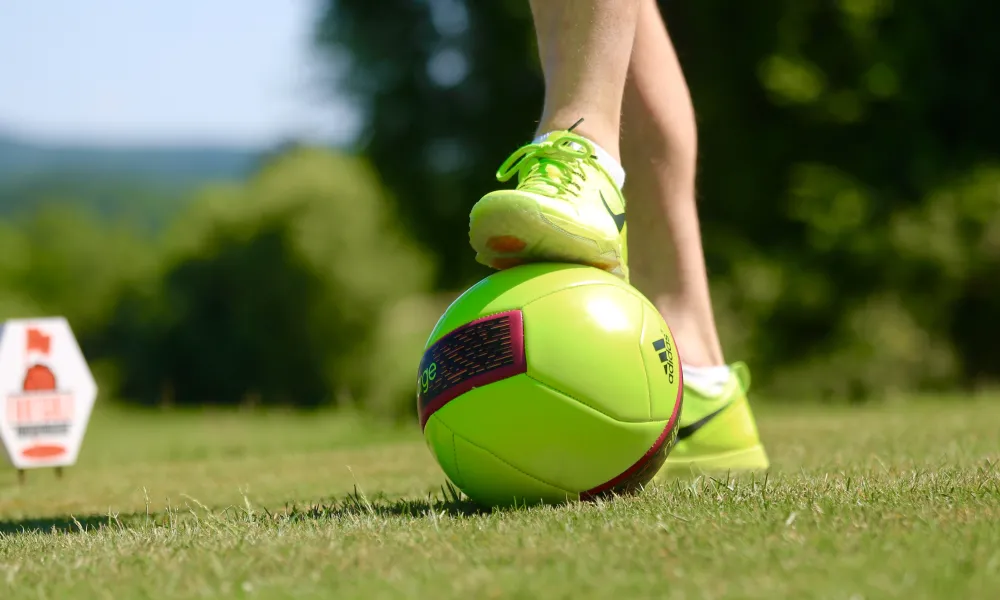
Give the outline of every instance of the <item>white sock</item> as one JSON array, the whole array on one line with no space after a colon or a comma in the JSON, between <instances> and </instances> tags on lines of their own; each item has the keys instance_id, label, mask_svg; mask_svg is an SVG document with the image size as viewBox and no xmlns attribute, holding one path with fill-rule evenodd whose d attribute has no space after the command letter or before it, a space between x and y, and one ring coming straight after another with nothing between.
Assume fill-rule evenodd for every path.
<instances>
[{"instance_id":1,"label":"white sock","mask_svg":"<svg viewBox=\"0 0 1000 600\"><path fill-rule=\"evenodd\" d=\"M591 143L594 149L598 163L610 176L620 190L623 188L625 180L625 172L621 164L599 145L588 138L585 138ZM535 138L534 143L540 143L546 139L551 133L547 133Z\"/></svg>"},{"instance_id":2,"label":"white sock","mask_svg":"<svg viewBox=\"0 0 1000 600\"><path fill-rule=\"evenodd\" d=\"M727 365L707 367L697 367L686 365L682 365L682 369L684 378L684 384L692 386L704 395L713 396L720 394L723 390L729 381L731 373L730 369Z\"/></svg>"}]
</instances>

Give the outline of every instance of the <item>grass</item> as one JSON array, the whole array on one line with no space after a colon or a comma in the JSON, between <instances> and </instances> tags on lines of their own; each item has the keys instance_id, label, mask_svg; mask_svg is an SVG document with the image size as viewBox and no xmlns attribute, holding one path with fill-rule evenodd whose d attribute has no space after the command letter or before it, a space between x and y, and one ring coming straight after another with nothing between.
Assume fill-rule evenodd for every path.
<instances>
[{"instance_id":1,"label":"grass","mask_svg":"<svg viewBox=\"0 0 1000 600\"><path fill-rule=\"evenodd\" d=\"M30 472L25 486L18 485L13 470L0 471L0 595L4 598L552 598L995 598L1000 582L1000 400L943 400L871 407L760 407L757 414L775 469L764 478L691 478L653 486L638 497L552 508L480 513L454 497L413 428L388 429L351 416L228 413L134 414L106 409L95 415L79 464L58 481L51 472Z\"/></svg>"}]
</instances>

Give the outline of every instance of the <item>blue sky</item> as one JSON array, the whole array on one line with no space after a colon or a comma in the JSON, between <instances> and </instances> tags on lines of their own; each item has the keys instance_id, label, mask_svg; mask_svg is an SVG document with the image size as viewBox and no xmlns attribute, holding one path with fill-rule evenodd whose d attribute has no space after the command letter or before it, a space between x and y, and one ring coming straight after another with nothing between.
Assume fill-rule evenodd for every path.
<instances>
[{"instance_id":1,"label":"blue sky","mask_svg":"<svg viewBox=\"0 0 1000 600\"><path fill-rule=\"evenodd\" d=\"M340 141L351 135L355 122L346 106L323 98L319 68L309 45L317 0L2 0L0 11L0 128L36 140L95 143L100 145L198 143L259 146L293 135Z\"/></svg>"}]
</instances>

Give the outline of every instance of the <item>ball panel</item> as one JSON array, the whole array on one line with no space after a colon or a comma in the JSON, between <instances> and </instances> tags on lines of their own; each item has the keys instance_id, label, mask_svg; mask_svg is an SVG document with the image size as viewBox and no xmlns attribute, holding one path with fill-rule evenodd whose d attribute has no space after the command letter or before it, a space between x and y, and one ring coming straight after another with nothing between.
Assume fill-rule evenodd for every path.
<instances>
[{"instance_id":1,"label":"ball panel","mask_svg":"<svg viewBox=\"0 0 1000 600\"><path fill-rule=\"evenodd\" d=\"M628 469L651 448L664 429L665 422L628 423L617 421L578 402L561 393L522 374L468 392L439 409L431 419L440 419L451 431L459 431L467 441L501 458L511 466L557 488L578 492L591 489L613 479Z\"/></svg>"},{"instance_id":2,"label":"ball panel","mask_svg":"<svg viewBox=\"0 0 1000 600\"><path fill-rule=\"evenodd\" d=\"M424 430L425 441L435 458L450 481L461 489L464 484L460 476L456 458L454 434L438 419L431 417L426 423Z\"/></svg>"},{"instance_id":3,"label":"ball panel","mask_svg":"<svg viewBox=\"0 0 1000 600\"><path fill-rule=\"evenodd\" d=\"M590 499L608 494L624 495L640 491L656 474L662 467L670 451L676 443L679 423L676 415L665 426L660 436L646 453L628 469L616 477L581 494L581 499Z\"/></svg>"},{"instance_id":4,"label":"ball panel","mask_svg":"<svg viewBox=\"0 0 1000 600\"><path fill-rule=\"evenodd\" d=\"M456 435L455 440L455 447L458 469L462 476L463 485L455 485L473 500L484 505L497 506L505 506L544 503L556 504L579 498L579 494L560 489L522 472L493 454Z\"/></svg>"},{"instance_id":5,"label":"ball panel","mask_svg":"<svg viewBox=\"0 0 1000 600\"><path fill-rule=\"evenodd\" d=\"M528 375L592 408L619 421L645 422L650 420L650 400L644 364L639 345L643 325L644 307L638 298L617 286L592 284L557 291L532 302L524 307L525 347Z\"/></svg>"},{"instance_id":6,"label":"ball panel","mask_svg":"<svg viewBox=\"0 0 1000 600\"><path fill-rule=\"evenodd\" d=\"M535 263L495 272L471 287L452 303L438 322L429 337L427 345L432 344L447 333L464 324L487 315L521 308L532 301L554 290L591 283L609 283L615 285L626 285L613 275L592 267L558 263Z\"/></svg>"},{"instance_id":7,"label":"ball panel","mask_svg":"<svg viewBox=\"0 0 1000 600\"><path fill-rule=\"evenodd\" d=\"M525 372L526 366L524 350L523 323L522 314L518 309L475 320L458 327L441 338L425 351L419 366L417 401L421 427L425 424L428 418L443 405L474 387L482 386Z\"/></svg>"},{"instance_id":8,"label":"ball panel","mask_svg":"<svg viewBox=\"0 0 1000 600\"><path fill-rule=\"evenodd\" d=\"M682 378L680 362L675 341L668 327L658 312L650 305L643 303L644 318L640 342L640 347L648 390L650 405L650 417L654 419L670 419L680 405L682 393Z\"/></svg>"}]
</instances>

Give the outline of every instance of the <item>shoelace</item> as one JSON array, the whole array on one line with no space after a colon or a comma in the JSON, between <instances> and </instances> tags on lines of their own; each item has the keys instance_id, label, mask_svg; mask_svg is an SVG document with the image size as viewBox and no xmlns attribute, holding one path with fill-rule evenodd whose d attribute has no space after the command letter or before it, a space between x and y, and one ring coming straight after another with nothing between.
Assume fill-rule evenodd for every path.
<instances>
[{"instance_id":1,"label":"shoelace","mask_svg":"<svg viewBox=\"0 0 1000 600\"><path fill-rule=\"evenodd\" d=\"M581 181L586 179L586 174L580 166L580 160L590 157L594 151L592 145L585 139L567 132L553 134L544 141L523 146L508 157L498 170L496 176L499 181L506 182L517 173L520 189L548 194L554 189L559 192L576 193L582 190Z\"/></svg>"}]
</instances>

